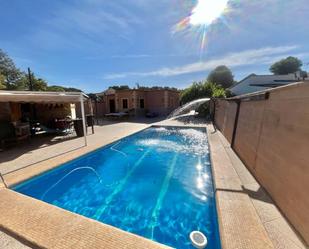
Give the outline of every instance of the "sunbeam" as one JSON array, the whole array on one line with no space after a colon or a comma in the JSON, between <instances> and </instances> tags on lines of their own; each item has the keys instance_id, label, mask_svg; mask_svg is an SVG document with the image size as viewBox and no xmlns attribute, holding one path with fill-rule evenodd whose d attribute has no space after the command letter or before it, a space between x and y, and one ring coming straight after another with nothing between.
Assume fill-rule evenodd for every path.
<instances>
[{"instance_id":1,"label":"sunbeam","mask_svg":"<svg viewBox=\"0 0 309 249\"><path fill-rule=\"evenodd\" d=\"M217 1L209 0L198 0L196 4L192 9L189 15L176 24L174 28L174 32L180 32L184 31L188 29L192 32L197 32L199 36L200 43L199 47L201 55L205 48L207 41L207 35L208 27L218 19L220 18L225 11L227 11L227 6L228 0L215 0Z\"/></svg>"},{"instance_id":2,"label":"sunbeam","mask_svg":"<svg viewBox=\"0 0 309 249\"><path fill-rule=\"evenodd\" d=\"M192 25L208 25L210 24L218 18L220 17L227 5L228 0L215 0L217 1L209 0L198 0L197 4L193 9L189 17L191 26Z\"/></svg>"}]
</instances>

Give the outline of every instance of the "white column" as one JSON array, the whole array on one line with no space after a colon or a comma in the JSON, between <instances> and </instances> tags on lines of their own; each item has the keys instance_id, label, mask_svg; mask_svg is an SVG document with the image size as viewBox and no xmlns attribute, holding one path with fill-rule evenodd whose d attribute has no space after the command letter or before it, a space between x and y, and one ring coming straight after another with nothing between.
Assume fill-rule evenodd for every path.
<instances>
[{"instance_id":1,"label":"white column","mask_svg":"<svg viewBox=\"0 0 309 249\"><path fill-rule=\"evenodd\" d=\"M86 120L85 115L84 104L83 95L81 92L80 96L81 112L82 116L82 120L83 126L84 136L85 146L87 146L86 128Z\"/></svg>"}]
</instances>

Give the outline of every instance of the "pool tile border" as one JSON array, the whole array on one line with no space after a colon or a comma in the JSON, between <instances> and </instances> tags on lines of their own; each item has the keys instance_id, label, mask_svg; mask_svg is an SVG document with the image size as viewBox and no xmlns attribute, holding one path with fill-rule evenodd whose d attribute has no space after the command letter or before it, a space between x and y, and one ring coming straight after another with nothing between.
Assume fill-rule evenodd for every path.
<instances>
[{"instance_id":1,"label":"pool tile border","mask_svg":"<svg viewBox=\"0 0 309 249\"><path fill-rule=\"evenodd\" d=\"M207 131L210 153L214 183L217 209L219 220L220 235L222 248L227 249L247 249L251 248L258 249L268 249L273 248L273 245L269 238L267 233L260 221L260 220L250 199L247 195L241 192L241 182L231 163L218 135L218 131L215 131L212 125L207 125Z\"/></svg>"},{"instance_id":2,"label":"pool tile border","mask_svg":"<svg viewBox=\"0 0 309 249\"><path fill-rule=\"evenodd\" d=\"M119 248L131 248L168 249L169 247L150 240L119 229L106 224L101 223L43 202L23 195L8 189L2 188L0 191L1 200L0 205L0 228L9 232L24 241L28 241L33 247L44 248L104 248L108 249Z\"/></svg>"}]
</instances>

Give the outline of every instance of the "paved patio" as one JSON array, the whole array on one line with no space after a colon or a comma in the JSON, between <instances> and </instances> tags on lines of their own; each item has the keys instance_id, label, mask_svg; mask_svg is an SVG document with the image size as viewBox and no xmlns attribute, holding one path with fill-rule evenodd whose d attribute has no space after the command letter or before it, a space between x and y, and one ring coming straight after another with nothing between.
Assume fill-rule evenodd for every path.
<instances>
[{"instance_id":1,"label":"paved patio","mask_svg":"<svg viewBox=\"0 0 309 249\"><path fill-rule=\"evenodd\" d=\"M0 230L0 248L17 249L28 249L32 248L30 247L16 239L12 237L6 233Z\"/></svg>"},{"instance_id":2,"label":"paved patio","mask_svg":"<svg viewBox=\"0 0 309 249\"><path fill-rule=\"evenodd\" d=\"M263 189L256 181L238 158L220 132L213 129L212 125L207 125L216 191L221 240L223 248L274 248L301 249L306 247ZM75 239L79 236L84 238L74 244L75 248L83 248L83 241L93 240L93 246L104 248L113 248L116 239L118 243L117 248L137 248L137 243L144 248L160 248L160 245L139 237L126 233L102 224L31 198L23 196L12 191L0 188L1 196L3 201L0 205L0 229L5 226L19 235L31 240L32 245L46 246L53 243L59 247L64 245L68 248L73 245L66 241L59 229L61 224L74 222L68 229L67 240ZM95 127L96 133L88 136L89 146L83 147L83 138L71 139L55 138L55 142L43 139L34 142L27 152L27 145L1 153L0 171L4 173L4 178L8 185L12 185L45 171L106 144L145 128L152 123L148 120L136 120L132 122L107 122ZM197 119L189 119L185 117L177 120L167 121L151 120L157 125L170 125L174 126L183 125L207 127L205 121ZM27 248L27 246L5 233L0 233L0 248L3 243L13 245L12 248ZM48 226L48 234L42 234L40 225ZM112 235L108 239L96 238L102 236L107 232ZM51 225L44 221L52 215ZM61 240L63 244L59 244L57 240ZM85 228L88 232L84 237Z\"/></svg>"},{"instance_id":3,"label":"paved patio","mask_svg":"<svg viewBox=\"0 0 309 249\"><path fill-rule=\"evenodd\" d=\"M33 165L36 163L49 159L62 156L69 153L82 149L84 146L84 137L78 138L74 134L67 136L48 136L36 137L28 141L0 153L0 172L4 175L19 169ZM105 144L113 140L116 140L122 137L137 131L143 129L149 125L148 123L152 121L151 119L142 119L135 122L118 122L106 121L100 122L100 125L95 126L95 134L91 135L91 130L89 129L89 135L87 136L89 148L97 144Z\"/></svg>"}]
</instances>

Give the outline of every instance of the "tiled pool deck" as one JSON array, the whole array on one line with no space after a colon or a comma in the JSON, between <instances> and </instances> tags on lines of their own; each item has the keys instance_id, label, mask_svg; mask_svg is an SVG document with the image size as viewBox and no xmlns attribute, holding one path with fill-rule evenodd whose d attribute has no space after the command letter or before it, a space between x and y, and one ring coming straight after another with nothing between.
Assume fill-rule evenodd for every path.
<instances>
[{"instance_id":1,"label":"tiled pool deck","mask_svg":"<svg viewBox=\"0 0 309 249\"><path fill-rule=\"evenodd\" d=\"M202 126L207 128L211 154L214 178L216 189L217 205L220 228L220 234L223 248L242 248L246 249L253 248L287 248L291 249L306 248L302 242L275 206L272 201L251 175L235 154L219 131L214 131L213 126L200 123L185 123L174 121L165 121L156 124L166 125L195 126ZM168 248L166 246L84 217L20 194L10 190L0 187L0 246L5 243L13 248L41 247L48 248ZM96 134L89 136L89 147L80 147L82 139L75 139L45 147L35 149L29 153L23 154L19 157L0 164L0 172L7 172L12 169L16 170L4 176L7 185L13 185L40 173L111 142L147 127L146 123L138 123L126 122L96 127ZM55 153L70 151L57 156ZM43 156L51 159L43 160ZM6 232L1 234L1 230Z\"/></svg>"}]
</instances>

